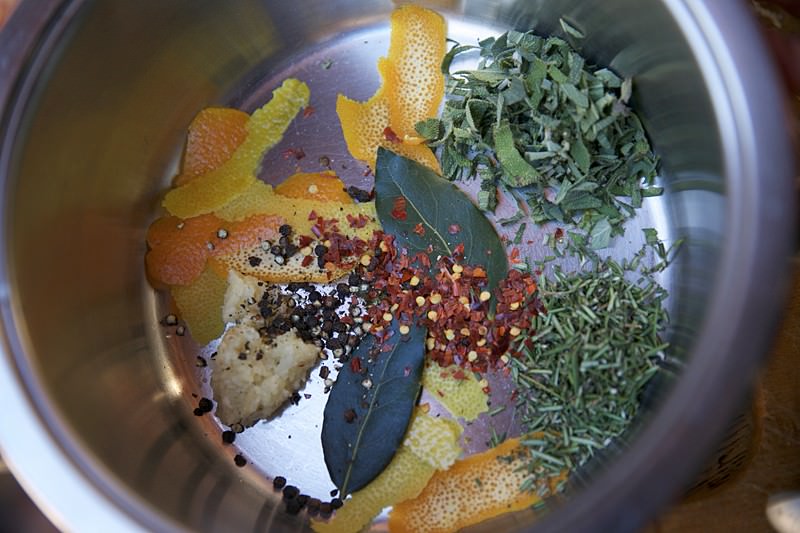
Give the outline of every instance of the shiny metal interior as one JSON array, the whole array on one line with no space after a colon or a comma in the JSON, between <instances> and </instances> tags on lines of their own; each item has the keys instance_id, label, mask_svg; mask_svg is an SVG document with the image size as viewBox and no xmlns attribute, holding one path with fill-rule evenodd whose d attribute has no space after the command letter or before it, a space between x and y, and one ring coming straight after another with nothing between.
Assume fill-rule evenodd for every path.
<instances>
[{"instance_id":1,"label":"shiny metal interior","mask_svg":"<svg viewBox=\"0 0 800 533\"><path fill-rule=\"evenodd\" d=\"M33 424L29 445L55 449L53 471L81 478L96 497L87 501L108 508L107 524L122 528L257 531L303 528L302 519L283 514L268 479L257 469L237 469L217 437L220 428L208 417L193 417L191 392L198 391L193 358L179 360L183 339L166 339L158 323L161 304L143 279L144 233L175 170L188 123L198 110L214 103L254 108L283 74L305 60L311 70L343 35L385 31L391 1L226 2L172 0L165 2L50 2L42 14L21 9L16 23L37 20L27 39L33 42L6 94L0 162L4 188L3 315L5 334L0 385L10 384L3 399L21 406L0 428L0 446L10 465L60 525L78 527L91 512L54 495L10 429ZM558 32L562 16L587 33L580 49L589 59L636 78L635 102L662 162L665 187L663 232L687 242L670 276L674 368L679 378L660 395L629 449L562 509L546 516L542 527L558 530L631 530L685 486L743 396L770 336L792 233L781 225L792 214L789 153L775 101L781 98L746 11L739 3L667 0L438 0L425 3L463 23L496 28L536 29L543 34ZM531 525L533 513L518 513L480 528L518 529ZM378 80L371 69L349 96L368 97ZM354 183L365 178L353 168L342 176ZM72 488L71 481L52 475L54 486ZM285 164L275 155L272 168Z\"/></svg>"}]
</instances>

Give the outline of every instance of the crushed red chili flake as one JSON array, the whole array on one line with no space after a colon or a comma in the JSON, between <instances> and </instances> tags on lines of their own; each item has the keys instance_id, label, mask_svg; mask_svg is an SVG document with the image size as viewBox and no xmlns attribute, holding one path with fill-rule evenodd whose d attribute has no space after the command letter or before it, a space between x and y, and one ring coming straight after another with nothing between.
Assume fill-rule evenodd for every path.
<instances>
[{"instance_id":1,"label":"crushed red chili flake","mask_svg":"<svg viewBox=\"0 0 800 533\"><path fill-rule=\"evenodd\" d=\"M289 159L293 158L297 160L303 159L306 155L302 148L288 148L282 152L283 159Z\"/></svg>"},{"instance_id":2,"label":"crushed red chili flake","mask_svg":"<svg viewBox=\"0 0 800 533\"><path fill-rule=\"evenodd\" d=\"M301 263L302 267L307 267L311 265L314 259L313 256L309 255L304 257Z\"/></svg>"},{"instance_id":3,"label":"crushed red chili flake","mask_svg":"<svg viewBox=\"0 0 800 533\"><path fill-rule=\"evenodd\" d=\"M560 240L562 239L564 235L564 231L562 228L558 227L555 231L554 233L554 237L556 240Z\"/></svg>"},{"instance_id":4,"label":"crushed red chili flake","mask_svg":"<svg viewBox=\"0 0 800 533\"><path fill-rule=\"evenodd\" d=\"M307 220L312 221L317 219L318 217L317 213L314 211L316 210L312 210L309 214Z\"/></svg>"},{"instance_id":5,"label":"crushed red chili flake","mask_svg":"<svg viewBox=\"0 0 800 533\"><path fill-rule=\"evenodd\" d=\"M458 234L461 230L460 226L461 225L453 223L455 224L450 224L448 228L448 233L452 235L454 235Z\"/></svg>"},{"instance_id":6,"label":"crushed red chili flake","mask_svg":"<svg viewBox=\"0 0 800 533\"><path fill-rule=\"evenodd\" d=\"M401 139L397 135L392 129L391 127L386 127L383 132L384 139L390 142L395 143L400 143Z\"/></svg>"},{"instance_id":7,"label":"crushed red chili flake","mask_svg":"<svg viewBox=\"0 0 800 533\"><path fill-rule=\"evenodd\" d=\"M303 113L303 118L307 118L311 116L315 113L315 109L313 106L309 105L304 108Z\"/></svg>"},{"instance_id":8,"label":"crushed red chili flake","mask_svg":"<svg viewBox=\"0 0 800 533\"><path fill-rule=\"evenodd\" d=\"M420 236L424 236L426 231L422 223L417 223L412 231L416 234Z\"/></svg>"},{"instance_id":9,"label":"crushed red chili flake","mask_svg":"<svg viewBox=\"0 0 800 533\"><path fill-rule=\"evenodd\" d=\"M509 261L513 264L518 264L521 262L519 249L517 247L513 247L509 256Z\"/></svg>"},{"instance_id":10,"label":"crushed red chili flake","mask_svg":"<svg viewBox=\"0 0 800 533\"><path fill-rule=\"evenodd\" d=\"M359 357L354 357L350 362L350 367L353 373L360 373L362 369L361 362L361 358Z\"/></svg>"},{"instance_id":11,"label":"crushed red chili flake","mask_svg":"<svg viewBox=\"0 0 800 533\"><path fill-rule=\"evenodd\" d=\"M407 215L406 206L407 202L405 196L397 196L393 201L393 208L391 212L391 216L396 219L402 221L407 220Z\"/></svg>"},{"instance_id":12,"label":"crushed red chili flake","mask_svg":"<svg viewBox=\"0 0 800 533\"><path fill-rule=\"evenodd\" d=\"M456 247L453 257L439 257L431 269L431 257L421 252L410 257L405 250L396 250L392 236L376 232L366 247L377 251L368 268L362 268L358 274L372 286L367 296L369 302L364 320L376 327L385 325L384 314L389 313L401 323L409 324L415 321L428 329L429 359L445 367L455 363L464 368L459 375L466 379L466 371L483 372L491 368L501 368L506 366L501 357L507 354L512 357L521 356L511 346L511 328L528 329L534 316L544 311L536 295L536 283L533 277L512 269L488 301L480 297L488 282L486 271L483 267L460 263L464 252L463 242ZM389 334L389 329L381 331L378 341L383 342ZM495 316L491 318L489 312L491 298L495 304ZM412 276L419 280L414 287L407 284ZM387 351L392 348L386 344L379 351ZM457 269L459 276L453 276Z\"/></svg>"},{"instance_id":13,"label":"crushed red chili flake","mask_svg":"<svg viewBox=\"0 0 800 533\"><path fill-rule=\"evenodd\" d=\"M351 228L363 228L369 221L369 217L363 214L359 214L357 218L350 214L347 214L346 218L347 218L348 223Z\"/></svg>"}]
</instances>

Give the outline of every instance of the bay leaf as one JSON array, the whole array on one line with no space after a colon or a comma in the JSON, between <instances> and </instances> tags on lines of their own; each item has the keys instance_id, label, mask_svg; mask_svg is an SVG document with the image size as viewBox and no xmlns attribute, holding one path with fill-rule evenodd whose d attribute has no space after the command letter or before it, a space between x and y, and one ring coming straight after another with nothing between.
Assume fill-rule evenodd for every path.
<instances>
[{"instance_id":1,"label":"bay leaf","mask_svg":"<svg viewBox=\"0 0 800 533\"><path fill-rule=\"evenodd\" d=\"M396 247L407 249L409 256L420 252L427 253L434 264L438 255L451 257L459 243L464 245L464 261L469 264L483 266L487 273L489 292L507 275L508 263L504 247L493 226L468 196L451 183L426 167L383 148L378 148L375 175L376 210L385 232L394 235ZM406 217L401 221L392 214L396 200L402 196L406 201ZM452 231L454 225L458 227L457 233ZM416 231L418 224L422 231Z\"/></svg>"},{"instance_id":2,"label":"bay leaf","mask_svg":"<svg viewBox=\"0 0 800 533\"><path fill-rule=\"evenodd\" d=\"M331 390L325 407L321 438L325 462L332 480L339 489L341 497L363 488L384 470L400 447L420 392L422 371L424 366L426 329L415 324L409 325L410 332L401 338L398 321L394 320L387 328L394 334L380 346L373 335L366 336L352 353L349 362L342 367Z\"/></svg>"}]
</instances>

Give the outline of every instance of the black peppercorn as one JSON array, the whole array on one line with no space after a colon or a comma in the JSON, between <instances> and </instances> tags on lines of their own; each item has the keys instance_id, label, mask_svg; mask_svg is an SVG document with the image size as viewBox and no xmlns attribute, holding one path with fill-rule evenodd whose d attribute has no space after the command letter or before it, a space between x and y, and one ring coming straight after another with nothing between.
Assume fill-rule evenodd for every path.
<instances>
[{"instance_id":1,"label":"black peppercorn","mask_svg":"<svg viewBox=\"0 0 800 533\"><path fill-rule=\"evenodd\" d=\"M236 454L234 457L234 462L237 467L243 467L247 464L247 460L240 454Z\"/></svg>"},{"instance_id":2,"label":"black peppercorn","mask_svg":"<svg viewBox=\"0 0 800 533\"><path fill-rule=\"evenodd\" d=\"M281 489L285 486L286 486L287 479L281 476L278 476L274 478L273 482L273 486L276 490L280 490Z\"/></svg>"},{"instance_id":3,"label":"black peppercorn","mask_svg":"<svg viewBox=\"0 0 800 533\"><path fill-rule=\"evenodd\" d=\"M222 440L223 444L231 444L235 441L236 435L237 434L233 431L231 430L227 430L222 432Z\"/></svg>"},{"instance_id":4,"label":"black peppercorn","mask_svg":"<svg viewBox=\"0 0 800 533\"><path fill-rule=\"evenodd\" d=\"M210 399L206 398L201 398L198 403L198 408L202 410L204 412L210 412L213 408L213 403Z\"/></svg>"}]
</instances>

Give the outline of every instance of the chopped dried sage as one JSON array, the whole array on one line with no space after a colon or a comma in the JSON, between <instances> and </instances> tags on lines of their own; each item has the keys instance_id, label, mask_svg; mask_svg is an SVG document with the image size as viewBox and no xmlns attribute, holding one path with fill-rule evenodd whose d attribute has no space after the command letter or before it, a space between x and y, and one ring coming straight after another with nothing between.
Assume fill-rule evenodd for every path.
<instances>
[{"instance_id":1,"label":"chopped dried sage","mask_svg":"<svg viewBox=\"0 0 800 533\"><path fill-rule=\"evenodd\" d=\"M449 75L446 89L448 96L441 119L430 119L417 124L417 131L434 148L440 147L443 173L448 179L454 180L477 175L480 179L479 208L492 211L497 203L497 187L500 183L522 189L530 206L532 219L538 223L552 220L576 223L594 238L593 249L607 247L612 236L622 234L622 224L641 206L642 198L661 194L661 187L652 187L658 164L640 121L627 105L632 91L632 80L621 78L609 69L592 67L564 40L557 37L542 37L529 32L510 31L500 36L481 41L478 47L455 44L441 66ZM476 49L481 57L476 69L448 72L455 57ZM583 33L562 20L562 27L568 36L579 39Z\"/></svg>"}]
</instances>

